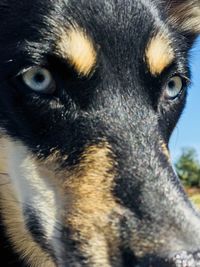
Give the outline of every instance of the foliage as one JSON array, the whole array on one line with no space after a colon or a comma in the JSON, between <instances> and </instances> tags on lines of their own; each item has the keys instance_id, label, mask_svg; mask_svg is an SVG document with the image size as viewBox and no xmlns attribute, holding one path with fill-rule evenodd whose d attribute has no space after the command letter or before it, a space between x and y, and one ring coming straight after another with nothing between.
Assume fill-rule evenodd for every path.
<instances>
[{"instance_id":1,"label":"foliage","mask_svg":"<svg viewBox=\"0 0 200 267\"><path fill-rule=\"evenodd\" d=\"M196 153L195 149L189 148L184 148L180 157L175 164L176 172L177 170L178 175L182 181L185 186L194 187L200 187L200 163L198 159L197 153Z\"/></svg>"},{"instance_id":2,"label":"foliage","mask_svg":"<svg viewBox=\"0 0 200 267\"><path fill-rule=\"evenodd\" d=\"M196 194L190 198L193 203L198 207L200 207L200 194Z\"/></svg>"}]
</instances>

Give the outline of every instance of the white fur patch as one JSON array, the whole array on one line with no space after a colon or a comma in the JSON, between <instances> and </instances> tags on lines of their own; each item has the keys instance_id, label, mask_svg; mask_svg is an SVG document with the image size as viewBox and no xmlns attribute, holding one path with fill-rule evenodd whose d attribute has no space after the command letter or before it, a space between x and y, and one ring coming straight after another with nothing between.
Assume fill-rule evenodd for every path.
<instances>
[{"instance_id":1,"label":"white fur patch","mask_svg":"<svg viewBox=\"0 0 200 267\"><path fill-rule=\"evenodd\" d=\"M8 173L11 179L13 185L16 192L16 196L20 204L21 210L27 206L33 209L39 219L41 225L44 230L44 235L46 239L52 247L55 252L57 257L60 257L61 246L59 243L61 233L60 229L60 216L58 207L61 207L60 202L55 189L50 183L48 177L41 177L37 166L34 161L27 149L22 143L18 142L8 142L7 147Z\"/></svg>"}]
</instances>

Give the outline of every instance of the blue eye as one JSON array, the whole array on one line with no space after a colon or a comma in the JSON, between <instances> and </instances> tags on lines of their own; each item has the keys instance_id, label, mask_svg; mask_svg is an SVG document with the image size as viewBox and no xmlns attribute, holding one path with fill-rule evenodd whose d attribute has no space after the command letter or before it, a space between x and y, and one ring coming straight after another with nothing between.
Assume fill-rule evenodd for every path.
<instances>
[{"instance_id":1,"label":"blue eye","mask_svg":"<svg viewBox=\"0 0 200 267\"><path fill-rule=\"evenodd\" d=\"M35 66L33 67L31 67L23 72L22 75L22 79L25 85L30 88L30 89L39 93L53 93L55 90L55 81L52 76L50 72L46 69L41 67Z\"/></svg>"},{"instance_id":2,"label":"blue eye","mask_svg":"<svg viewBox=\"0 0 200 267\"><path fill-rule=\"evenodd\" d=\"M181 76L176 75L176 76L171 77L168 81L165 87L165 95L168 99L173 100L177 98L181 93L183 89L184 85L183 78L179 77Z\"/></svg>"}]
</instances>

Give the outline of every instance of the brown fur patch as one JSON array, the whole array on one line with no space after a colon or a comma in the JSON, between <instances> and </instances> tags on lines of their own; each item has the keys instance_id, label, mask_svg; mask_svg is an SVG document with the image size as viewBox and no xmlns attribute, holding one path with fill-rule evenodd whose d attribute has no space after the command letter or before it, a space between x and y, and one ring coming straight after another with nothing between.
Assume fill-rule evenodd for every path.
<instances>
[{"instance_id":1,"label":"brown fur patch","mask_svg":"<svg viewBox=\"0 0 200 267\"><path fill-rule=\"evenodd\" d=\"M112 190L114 186L114 178L115 174L114 161L112 158L111 151L109 146L106 142L98 145L91 146L85 149L85 151L78 166L72 170L64 185L66 194L68 198L66 205L67 214L66 215L66 225L70 226L74 233L74 239L76 239L77 231L79 234L78 241L82 240L83 242L80 247L80 250L91 259L91 266L103 266L107 267L110 266L109 253L118 254L117 250L118 250L119 241L116 234L117 230L112 227L111 216L114 212L120 213L120 209L116 203L113 195L112 194ZM118 260L120 261L120 256Z\"/></svg>"},{"instance_id":2,"label":"brown fur patch","mask_svg":"<svg viewBox=\"0 0 200 267\"><path fill-rule=\"evenodd\" d=\"M149 69L152 75L157 75L161 74L164 69L173 61L174 57L174 53L172 49L170 41L167 35L163 33L159 33L151 39L148 45L145 53L145 57L149 67Z\"/></svg>"},{"instance_id":3,"label":"brown fur patch","mask_svg":"<svg viewBox=\"0 0 200 267\"><path fill-rule=\"evenodd\" d=\"M90 38L84 30L77 26L75 26L65 30L64 29L62 30L60 39L57 45L57 47L58 53L70 63L80 75L87 76L90 74L94 67L96 63L97 55L92 39Z\"/></svg>"}]
</instances>

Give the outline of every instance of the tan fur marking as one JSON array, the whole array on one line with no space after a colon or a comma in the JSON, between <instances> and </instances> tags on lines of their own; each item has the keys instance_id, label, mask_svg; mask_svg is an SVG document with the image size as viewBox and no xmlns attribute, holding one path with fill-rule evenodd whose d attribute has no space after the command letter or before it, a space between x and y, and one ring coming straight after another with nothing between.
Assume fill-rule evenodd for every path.
<instances>
[{"instance_id":1,"label":"tan fur marking","mask_svg":"<svg viewBox=\"0 0 200 267\"><path fill-rule=\"evenodd\" d=\"M55 267L54 263L50 260L48 256L38 245L33 239L26 228L24 223L24 219L22 213L22 208L21 204L18 200L13 187L11 183L10 176L6 175L7 171L6 160L6 153L7 155L6 148L10 140L6 138L0 138L0 162L1 172L6 174L0 174L1 185L0 196L0 201L1 213L3 217L4 225L5 223L7 233L13 245L14 249L18 252L21 257L26 259L28 263L31 267Z\"/></svg>"},{"instance_id":2,"label":"tan fur marking","mask_svg":"<svg viewBox=\"0 0 200 267\"><path fill-rule=\"evenodd\" d=\"M157 75L161 74L164 69L172 62L174 58L174 54L172 49L171 46L170 41L167 36L161 33L159 33L151 39L147 47L146 52L146 60L148 64L150 71L153 75Z\"/></svg>"},{"instance_id":3,"label":"tan fur marking","mask_svg":"<svg viewBox=\"0 0 200 267\"><path fill-rule=\"evenodd\" d=\"M169 161L170 159L170 154L166 144L164 141L161 141L161 148L163 153L166 157Z\"/></svg>"},{"instance_id":4,"label":"tan fur marking","mask_svg":"<svg viewBox=\"0 0 200 267\"><path fill-rule=\"evenodd\" d=\"M59 210L63 219L63 224L67 225L74 233L74 239L80 243L80 249L86 257L90 259L92 266L97 267L110 267L110 255L113 255L118 263L121 261L120 257L116 259L116 255L120 255L119 246L118 227L117 229L118 221L123 212L120 206L116 203L112 194L112 189L114 185L113 179L115 175L114 168L114 159L112 161L110 147L106 142L101 144L87 148L81 158L79 165L71 170L56 171L60 155L59 151L52 149L52 155L45 161L41 161L33 158L33 164L37 164L37 169L42 177L47 177L51 184L55 185L56 190L63 200L63 205L59 205ZM31 267L54 267L55 265L44 251L36 244L26 228L22 211L22 206L17 197L9 176L1 174L0 177L3 184L3 190L0 191L0 205L2 209L4 223L7 228L6 230L15 249L21 256L27 260ZM7 153L6 148L11 141L6 138L0 142L1 154L6 156ZM3 173L7 173L6 161L6 157L0 161L0 166ZM114 216L115 221L109 216Z\"/></svg>"},{"instance_id":5,"label":"tan fur marking","mask_svg":"<svg viewBox=\"0 0 200 267\"><path fill-rule=\"evenodd\" d=\"M5 175L3 174L7 175L7 170L6 157L4 152L6 148L5 149L6 143L5 145L2 138L0 138L0 175Z\"/></svg>"},{"instance_id":6,"label":"tan fur marking","mask_svg":"<svg viewBox=\"0 0 200 267\"><path fill-rule=\"evenodd\" d=\"M94 45L91 39L86 33L86 32L77 26L73 26L70 30L62 30L61 36L59 41L57 45L57 48L59 53L62 57L67 59L69 62L75 69L80 75L87 76L90 74L96 63L97 53L96 53Z\"/></svg>"},{"instance_id":7,"label":"tan fur marking","mask_svg":"<svg viewBox=\"0 0 200 267\"><path fill-rule=\"evenodd\" d=\"M114 185L114 178L115 174L114 167L114 162L110 155L112 154L109 146L106 142L95 146L87 147L78 166L71 172L70 177L66 179L65 188L66 194L69 198L66 204L66 210L68 211L66 215L66 224L71 226L75 234L78 230L80 237L83 241L81 249L85 255L88 255L91 260L91 265L96 267L101 266L110 267L109 256L108 252L112 246L113 254L117 253L117 248L119 243L115 229L111 226L112 224L109 217L111 215L115 212L118 213L120 209L117 205L112 194L112 190ZM75 239L79 237L74 234ZM111 247L108 247L110 242Z\"/></svg>"},{"instance_id":8,"label":"tan fur marking","mask_svg":"<svg viewBox=\"0 0 200 267\"><path fill-rule=\"evenodd\" d=\"M109 157L110 151L109 145L105 144L101 145L88 147L85 151L83 155L80 163L73 171L70 176L66 181L65 186L67 190L70 189L73 193L73 203L79 206L84 213L98 212L102 211L104 214L106 210L106 212L115 206L113 198L111 191L113 186L114 172L114 165L113 160ZM82 204L84 200L84 205Z\"/></svg>"}]
</instances>

